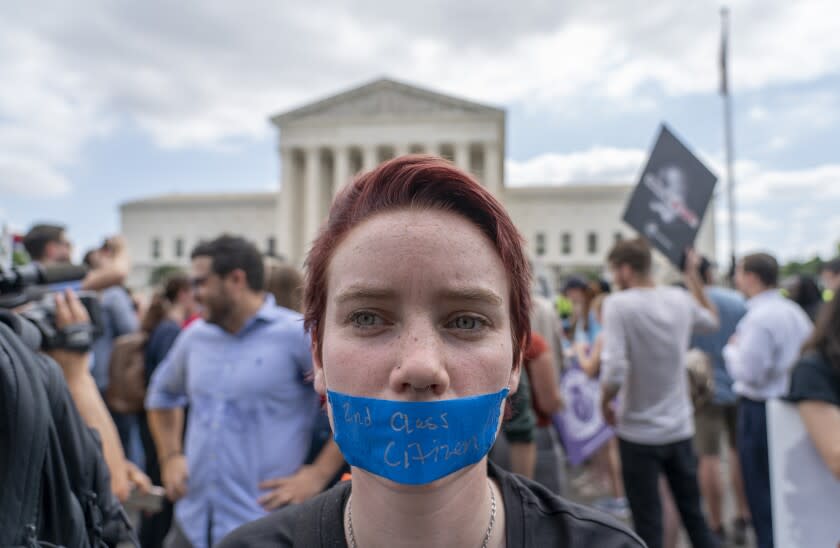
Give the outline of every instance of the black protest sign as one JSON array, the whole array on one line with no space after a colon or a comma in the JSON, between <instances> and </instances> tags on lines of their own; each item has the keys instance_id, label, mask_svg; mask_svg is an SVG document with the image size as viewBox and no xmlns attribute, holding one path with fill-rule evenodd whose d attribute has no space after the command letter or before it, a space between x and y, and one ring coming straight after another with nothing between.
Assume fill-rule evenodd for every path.
<instances>
[{"instance_id":1,"label":"black protest sign","mask_svg":"<svg viewBox=\"0 0 840 548\"><path fill-rule=\"evenodd\" d=\"M685 248L693 245L718 178L663 124L640 179L628 202L623 219L645 237L679 269Z\"/></svg>"}]
</instances>

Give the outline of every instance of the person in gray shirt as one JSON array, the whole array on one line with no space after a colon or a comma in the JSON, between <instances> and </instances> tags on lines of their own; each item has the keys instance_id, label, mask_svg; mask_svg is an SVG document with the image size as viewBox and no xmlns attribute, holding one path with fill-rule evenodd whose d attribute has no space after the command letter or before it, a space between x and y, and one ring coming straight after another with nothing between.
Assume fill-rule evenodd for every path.
<instances>
[{"instance_id":1,"label":"person in gray shirt","mask_svg":"<svg viewBox=\"0 0 840 548\"><path fill-rule=\"evenodd\" d=\"M693 411L688 390L685 358L691 336L695 330L715 331L718 327L717 311L706 296L698 272L698 257L692 249L687 252L685 282L691 293L677 287L656 286L651 276L651 249L645 240L637 239L618 242L608 256L609 267L619 291L607 297L604 306L602 365L602 411L606 421L616 427L626 493L636 531L650 548L662 547L662 506L658 489L658 478L663 472L673 494L684 525L694 547L708 547L717 545L702 513L697 475L697 461L692 442L694 432Z\"/></svg>"}]
</instances>

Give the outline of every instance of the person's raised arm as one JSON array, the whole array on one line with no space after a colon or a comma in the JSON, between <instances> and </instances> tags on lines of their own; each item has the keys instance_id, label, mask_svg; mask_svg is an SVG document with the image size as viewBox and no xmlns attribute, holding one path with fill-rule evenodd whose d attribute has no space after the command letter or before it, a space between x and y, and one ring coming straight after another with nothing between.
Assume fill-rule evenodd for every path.
<instances>
[{"instance_id":1,"label":"person's raised arm","mask_svg":"<svg viewBox=\"0 0 840 548\"><path fill-rule=\"evenodd\" d=\"M687 288L696 302L709 313L705 317L701 315L695 318L695 324L703 331L714 331L718 329L719 325L719 319L718 312L716 307L706 294L704 284L700 276L700 257L693 248L689 248L686 252L685 270L683 274L684 282Z\"/></svg>"},{"instance_id":2,"label":"person's raised arm","mask_svg":"<svg viewBox=\"0 0 840 548\"><path fill-rule=\"evenodd\" d=\"M123 284L128 276L131 267L130 258L124 238L119 236L109 239L108 243L112 250L112 256L107 259L102 267L89 271L81 283L81 288L85 290L101 290L110 287Z\"/></svg>"}]
</instances>

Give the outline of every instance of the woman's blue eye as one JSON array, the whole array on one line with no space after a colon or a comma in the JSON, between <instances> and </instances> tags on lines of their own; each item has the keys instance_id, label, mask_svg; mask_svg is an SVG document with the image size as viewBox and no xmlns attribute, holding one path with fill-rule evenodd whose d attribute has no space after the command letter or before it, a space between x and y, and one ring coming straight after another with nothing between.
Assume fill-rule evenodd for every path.
<instances>
[{"instance_id":1,"label":"woman's blue eye","mask_svg":"<svg viewBox=\"0 0 840 548\"><path fill-rule=\"evenodd\" d=\"M484 322L480 319L476 317L470 316L459 316L451 323L456 329L465 330L473 330L478 329L484 326Z\"/></svg>"},{"instance_id":2,"label":"woman's blue eye","mask_svg":"<svg viewBox=\"0 0 840 548\"><path fill-rule=\"evenodd\" d=\"M358 312L351 315L351 320L356 326L363 327L369 327L377 325L379 318L375 314L368 312Z\"/></svg>"}]
</instances>

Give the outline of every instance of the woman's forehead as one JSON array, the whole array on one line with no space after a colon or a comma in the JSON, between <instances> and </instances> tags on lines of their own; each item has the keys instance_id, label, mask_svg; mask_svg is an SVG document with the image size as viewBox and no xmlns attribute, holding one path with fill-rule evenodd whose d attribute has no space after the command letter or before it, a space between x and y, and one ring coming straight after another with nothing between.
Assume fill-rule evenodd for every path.
<instances>
[{"instance_id":1,"label":"woman's forehead","mask_svg":"<svg viewBox=\"0 0 840 548\"><path fill-rule=\"evenodd\" d=\"M455 213L439 210L400 210L380 214L365 221L352 229L333 254L328 273L328 284L331 297L335 297L334 291L345 291L353 287L371 287L381 290L410 287L435 288L449 287L454 290L475 290L483 288L506 296L508 280L501 258L489 238L469 220Z\"/></svg>"}]
</instances>

